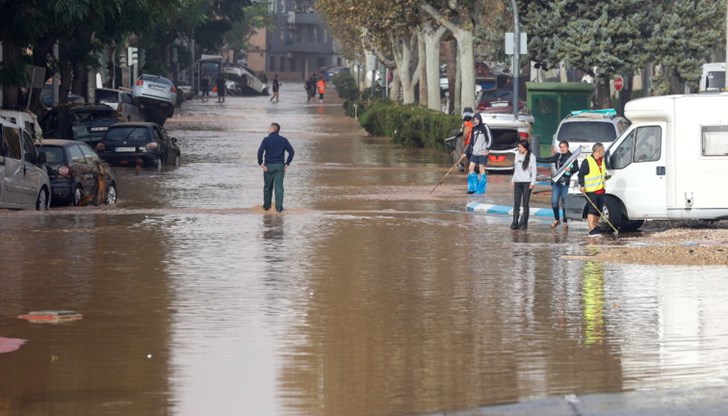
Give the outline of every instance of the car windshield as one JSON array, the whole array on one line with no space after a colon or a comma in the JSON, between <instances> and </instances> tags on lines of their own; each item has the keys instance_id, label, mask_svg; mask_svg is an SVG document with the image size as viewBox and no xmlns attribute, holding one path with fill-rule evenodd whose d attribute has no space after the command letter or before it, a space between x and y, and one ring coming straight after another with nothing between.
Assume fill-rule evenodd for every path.
<instances>
[{"instance_id":1,"label":"car windshield","mask_svg":"<svg viewBox=\"0 0 728 416\"><path fill-rule=\"evenodd\" d=\"M116 111L111 108L105 109L101 109L82 109L74 110L73 113L76 120L82 124L88 124L92 123L97 120L117 119Z\"/></svg>"},{"instance_id":2,"label":"car windshield","mask_svg":"<svg viewBox=\"0 0 728 416\"><path fill-rule=\"evenodd\" d=\"M589 121L582 121L578 122L571 122L563 123L559 129L558 136L559 141L563 140L579 142L587 142L591 143L602 142L613 142L616 138L616 131L611 122Z\"/></svg>"},{"instance_id":3,"label":"car windshield","mask_svg":"<svg viewBox=\"0 0 728 416\"><path fill-rule=\"evenodd\" d=\"M50 165L60 165L64 163L63 149L61 147L51 146L43 146L38 149L40 153L44 153L46 156L46 163Z\"/></svg>"},{"instance_id":4,"label":"car windshield","mask_svg":"<svg viewBox=\"0 0 728 416\"><path fill-rule=\"evenodd\" d=\"M116 91L104 90L96 90L95 94L96 96L96 100L100 102L108 102L117 103L119 100L119 95Z\"/></svg>"},{"instance_id":5,"label":"car windshield","mask_svg":"<svg viewBox=\"0 0 728 416\"><path fill-rule=\"evenodd\" d=\"M117 128L110 128L105 135L104 140L115 141L124 141L130 144L145 144L150 142L149 131L146 127L119 127Z\"/></svg>"}]
</instances>

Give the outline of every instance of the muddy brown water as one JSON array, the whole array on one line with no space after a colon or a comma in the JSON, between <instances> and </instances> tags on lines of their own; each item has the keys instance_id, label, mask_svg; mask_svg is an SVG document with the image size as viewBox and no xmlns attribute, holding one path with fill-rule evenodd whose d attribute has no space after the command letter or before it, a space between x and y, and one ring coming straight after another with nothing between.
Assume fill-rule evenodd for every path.
<instances>
[{"instance_id":1,"label":"muddy brown water","mask_svg":"<svg viewBox=\"0 0 728 416\"><path fill-rule=\"evenodd\" d=\"M49 213L0 211L0 336L28 340L18 351L0 354L0 415L399 415L463 409L557 395L725 384L728 379L728 335L725 268L614 265L591 262L583 226L552 230L547 219L533 219L528 231L511 232L507 218L465 213L464 176L453 173L431 196L427 194L449 168L447 155L427 150L398 148L385 139L366 137L353 120L345 118L338 102L306 105L303 89L285 84L279 104L269 104L266 97L229 98L225 104L190 102L166 126L183 147L183 166L158 173L117 169L120 200L116 207L53 208ZM281 216L261 211L262 174L255 161L256 150L271 121L277 121L296 149L296 159L286 177L286 210ZM57 324L31 324L15 316L44 308L74 310L85 315L81 321ZM491 175L486 202L509 203L508 175Z\"/></svg>"}]
</instances>

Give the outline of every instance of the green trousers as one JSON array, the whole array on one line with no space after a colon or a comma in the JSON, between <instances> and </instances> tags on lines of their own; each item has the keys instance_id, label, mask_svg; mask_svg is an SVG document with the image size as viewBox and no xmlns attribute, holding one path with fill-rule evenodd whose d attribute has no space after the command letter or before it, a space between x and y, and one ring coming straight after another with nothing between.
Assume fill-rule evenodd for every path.
<instances>
[{"instance_id":1,"label":"green trousers","mask_svg":"<svg viewBox=\"0 0 728 416\"><path fill-rule=\"evenodd\" d=\"M282 211L283 207L284 189L283 182L285 174L285 164L269 164L267 165L268 170L264 172L264 198L263 209L270 209L272 200L272 195L275 186L275 206L277 211Z\"/></svg>"}]
</instances>

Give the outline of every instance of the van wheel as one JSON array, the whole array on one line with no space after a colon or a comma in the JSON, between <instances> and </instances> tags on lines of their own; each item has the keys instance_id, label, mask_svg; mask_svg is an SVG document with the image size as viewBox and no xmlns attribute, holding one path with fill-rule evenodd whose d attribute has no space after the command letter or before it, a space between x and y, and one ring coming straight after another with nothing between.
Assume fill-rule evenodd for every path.
<instances>
[{"instance_id":1,"label":"van wheel","mask_svg":"<svg viewBox=\"0 0 728 416\"><path fill-rule=\"evenodd\" d=\"M82 190L79 184L75 186L72 196L72 200L71 202L72 206L79 206L81 200L83 196Z\"/></svg>"},{"instance_id":2,"label":"van wheel","mask_svg":"<svg viewBox=\"0 0 728 416\"><path fill-rule=\"evenodd\" d=\"M38 195L37 201L36 204L36 210L40 211L44 211L48 209L49 202L47 189L43 188L42 188Z\"/></svg>"},{"instance_id":3,"label":"van wheel","mask_svg":"<svg viewBox=\"0 0 728 416\"><path fill-rule=\"evenodd\" d=\"M600 220L599 225L601 229L612 232L613 231L612 226L617 230L621 228L623 221L622 207L618 199L607 194L604 198L604 203L602 209L603 216Z\"/></svg>"}]
</instances>

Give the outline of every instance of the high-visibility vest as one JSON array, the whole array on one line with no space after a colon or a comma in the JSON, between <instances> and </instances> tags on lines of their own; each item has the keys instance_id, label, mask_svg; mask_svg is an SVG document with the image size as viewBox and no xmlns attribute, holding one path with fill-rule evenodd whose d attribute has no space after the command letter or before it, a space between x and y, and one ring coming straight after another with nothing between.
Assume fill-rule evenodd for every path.
<instances>
[{"instance_id":1,"label":"high-visibility vest","mask_svg":"<svg viewBox=\"0 0 728 416\"><path fill-rule=\"evenodd\" d=\"M586 159L588 163L589 167L589 172L584 178L584 184L585 192L594 192L605 188L606 169L604 169L604 161L603 159L601 169L600 167L592 155L588 155Z\"/></svg>"}]
</instances>

